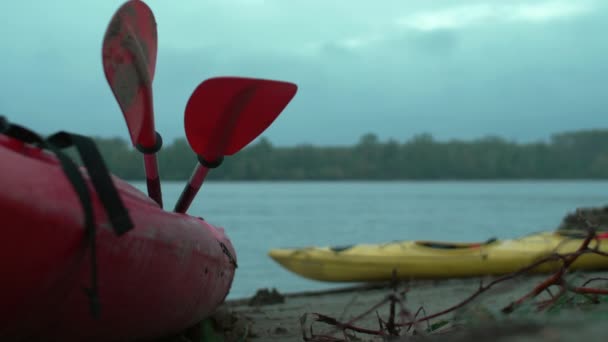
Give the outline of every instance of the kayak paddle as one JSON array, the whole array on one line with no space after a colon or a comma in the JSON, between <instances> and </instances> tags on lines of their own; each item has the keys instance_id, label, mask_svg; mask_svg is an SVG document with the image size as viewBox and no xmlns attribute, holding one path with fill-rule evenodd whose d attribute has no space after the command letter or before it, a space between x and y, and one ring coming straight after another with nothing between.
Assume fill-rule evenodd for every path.
<instances>
[{"instance_id":1,"label":"kayak paddle","mask_svg":"<svg viewBox=\"0 0 608 342\"><path fill-rule=\"evenodd\" d=\"M232 155L239 151L262 133L278 116L296 94L297 88L295 84L286 82L253 78L233 77L217 77L203 81L195 90L188 101L185 112L185 129L188 142L197 155L199 161L188 183L181 194L174 211L182 213L186 212L201 186L209 170L218 166L222 163L224 155Z\"/></svg>"},{"instance_id":2,"label":"kayak paddle","mask_svg":"<svg viewBox=\"0 0 608 342\"><path fill-rule=\"evenodd\" d=\"M132 144L144 155L144 163L147 181L148 195L162 207L162 196L156 157L155 153L159 151L162 145L162 138L155 130L154 123L152 85L155 69L157 53L157 30L155 18L149 7L140 0L130 0L121 6L112 19L105 33L102 50L102 59L105 76L122 111L128 127Z\"/></svg>"}]
</instances>

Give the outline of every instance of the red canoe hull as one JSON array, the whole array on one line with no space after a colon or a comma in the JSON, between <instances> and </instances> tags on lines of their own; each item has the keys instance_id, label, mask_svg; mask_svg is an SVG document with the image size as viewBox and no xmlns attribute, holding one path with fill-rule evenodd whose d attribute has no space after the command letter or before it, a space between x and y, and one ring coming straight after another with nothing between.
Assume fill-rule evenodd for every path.
<instances>
[{"instance_id":1,"label":"red canoe hull","mask_svg":"<svg viewBox=\"0 0 608 342\"><path fill-rule=\"evenodd\" d=\"M233 247L221 228L214 227L199 218L164 211L145 195L121 180L114 178L121 197L135 225L134 229L119 237L114 234L101 204L90 185L97 225L97 251L99 296L101 305L101 316L95 320L90 314L89 301L84 289L90 287L90 254L84 236L84 215L76 195L54 157L0 134L0 214L3 237L0 241L0 304L0 340L124 340L153 338L177 332L209 316L226 298L234 276L235 267L228 254L236 257Z\"/></svg>"}]
</instances>

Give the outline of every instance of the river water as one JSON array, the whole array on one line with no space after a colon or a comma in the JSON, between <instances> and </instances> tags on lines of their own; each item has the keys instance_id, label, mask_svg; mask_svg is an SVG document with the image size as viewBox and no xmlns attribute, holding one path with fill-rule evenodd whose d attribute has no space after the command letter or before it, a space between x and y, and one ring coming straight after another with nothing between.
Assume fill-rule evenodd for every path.
<instances>
[{"instance_id":1,"label":"river water","mask_svg":"<svg viewBox=\"0 0 608 342\"><path fill-rule=\"evenodd\" d=\"M359 243L378 243L396 240L428 239L454 241L481 241L492 237L511 238L539 231L556 229L564 215L578 207L607 205L608 201L608 181L443 181L435 182L206 182L189 210L190 215L201 216L211 223L225 228L236 249L239 266L229 298L238 298L253 295L258 288L274 287L283 292L330 288L341 284L329 284L303 279L286 271L268 257L267 253L270 248L315 245L345 245ZM185 182L163 182L164 204L172 209ZM145 192L145 183L134 182L135 186Z\"/></svg>"}]
</instances>

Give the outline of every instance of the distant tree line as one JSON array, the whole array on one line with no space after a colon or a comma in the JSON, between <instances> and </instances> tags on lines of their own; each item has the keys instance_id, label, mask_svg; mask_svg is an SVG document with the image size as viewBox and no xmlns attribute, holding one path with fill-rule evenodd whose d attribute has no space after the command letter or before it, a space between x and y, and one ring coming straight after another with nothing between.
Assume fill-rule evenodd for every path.
<instances>
[{"instance_id":1,"label":"distant tree line","mask_svg":"<svg viewBox=\"0 0 608 342\"><path fill-rule=\"evenodd\" d=\"M443 142L437 141L429 134L420 134L405 142L400 142L393 139L381 142L375 134L365 134L355 146L324 146L303 145L288 147L274 146L267 138L262 138L235 155L227 157L221 167L209 173L209 179L222 180L461 180L488 179L608 179L608 129L569 132L553 135L548 142L516 143L494 136L469 141L453 140ZM129 142L120 138L96 138L97 143L111 171L120 177L130 180L144 179L143 163L141 155L131 147ZM184 139L180 139L164 146L158 156L161 177L165 180L183 180L189 177L196 162L196 157Z\"/></svg>"}]
</instances>

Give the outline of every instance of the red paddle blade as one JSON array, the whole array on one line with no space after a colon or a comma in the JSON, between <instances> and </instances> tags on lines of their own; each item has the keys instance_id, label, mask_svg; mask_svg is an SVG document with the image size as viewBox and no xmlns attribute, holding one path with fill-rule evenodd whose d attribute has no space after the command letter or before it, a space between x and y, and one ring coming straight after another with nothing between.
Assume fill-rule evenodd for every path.
<instances>
[{"instance_id":1,"label":"red paddle blade","mask_svg":"<svg viewBox=\"0 0 608 342\"><path fill-rule=\"evenodd\" d=\"M128 127L133 144L145 147L154 147L156 138L154 124L151 84L154 76L157 54L157 28L153 13L146 4L138 0L130 0L121 6L112 19L105 33L102 50L102 59L105 76L122 111Z\"/></svg>"},{"instance_id":2,"label":"red paddle blade","mask_svg":"<svg viewBox=\"0 0 608 342\"><path fill-rule=\"evenodd\" d=\"M260 135L263 131L269 127L296 94L297 88L295 84L286 82L262 79L235 77L219 77L206 80L197 87L191 96L187 104L185 114L185 130L188 141L194 151L211 163L224 155L232 155L240 150Z\"/></svg>"}]
</instances>

